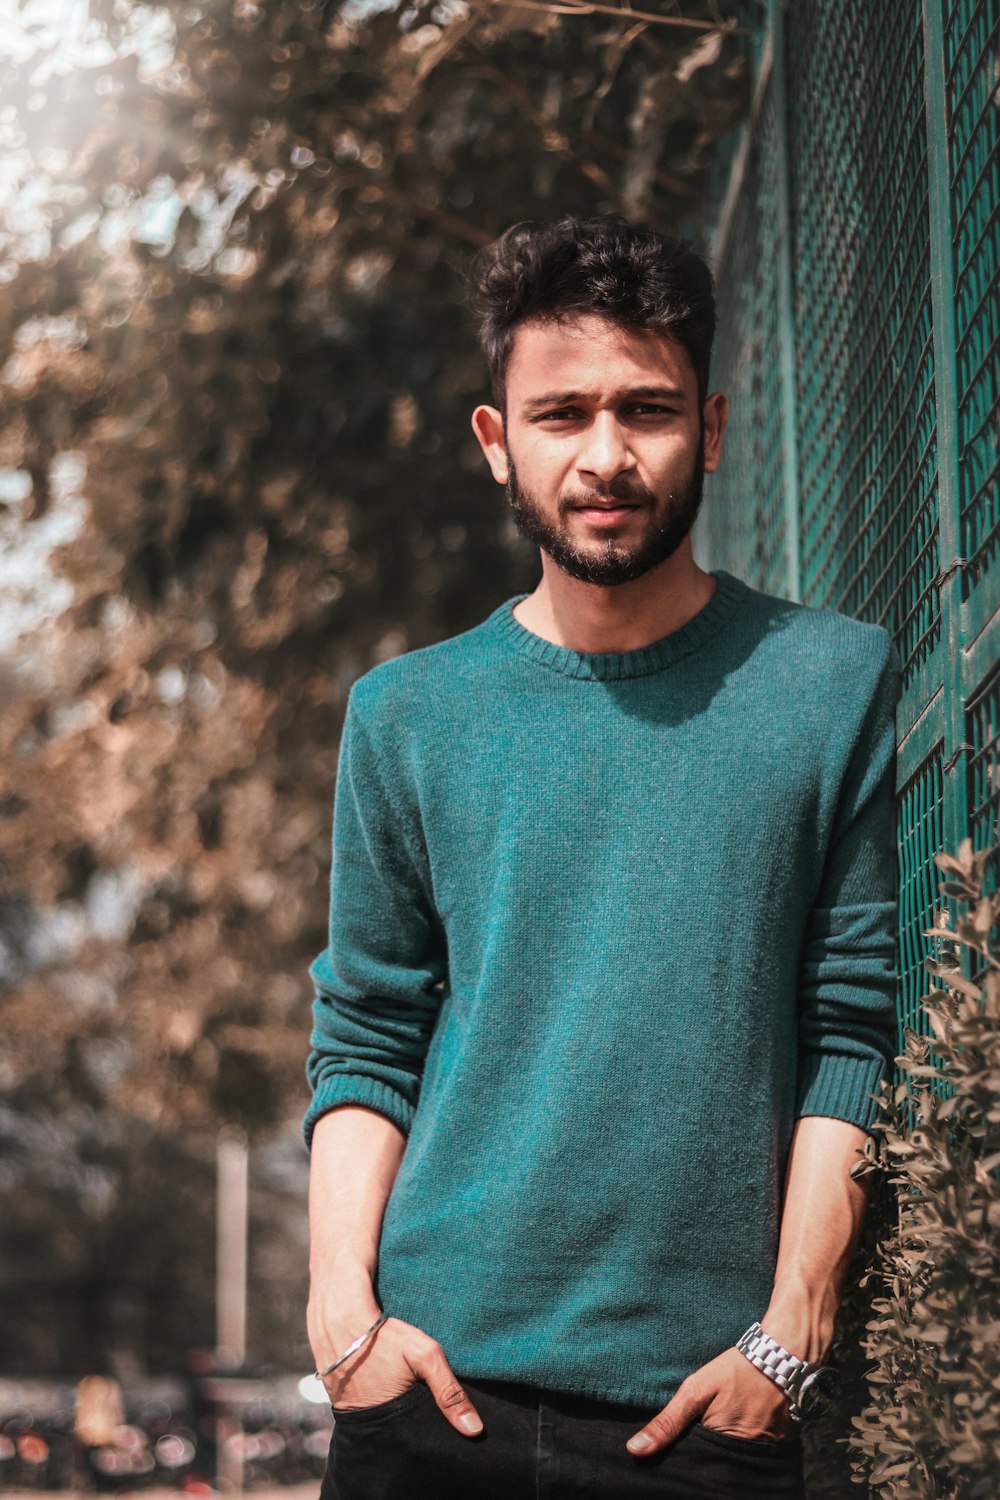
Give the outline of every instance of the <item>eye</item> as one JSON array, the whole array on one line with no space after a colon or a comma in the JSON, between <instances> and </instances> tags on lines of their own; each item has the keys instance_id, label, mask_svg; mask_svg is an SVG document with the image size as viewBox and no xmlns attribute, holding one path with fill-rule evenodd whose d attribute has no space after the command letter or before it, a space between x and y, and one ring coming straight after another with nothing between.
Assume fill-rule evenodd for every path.
<instances>
[{"instance_id":1,"label":"eye","mask_svg":"<svg viewBox=\"0 0 1000 1500\"><path fill-rule=\"evenodd\" d=\"M649 415L665 417L679 415L678 408L648 403L642 403L634 406L629 409L630 414L641 416Z\"/></svg>"},{"instance_id":2,"label":"eye","mask_svg":"<svg viewBox=\"0 0 1000 1500\"><path fill-rule=\"evenodd\" d=\"M580 415L577 410L570 408L564 408L543 412L531 419L535 423L552 421L569 420L578 420Z\"/></svg>"}]
</instances>

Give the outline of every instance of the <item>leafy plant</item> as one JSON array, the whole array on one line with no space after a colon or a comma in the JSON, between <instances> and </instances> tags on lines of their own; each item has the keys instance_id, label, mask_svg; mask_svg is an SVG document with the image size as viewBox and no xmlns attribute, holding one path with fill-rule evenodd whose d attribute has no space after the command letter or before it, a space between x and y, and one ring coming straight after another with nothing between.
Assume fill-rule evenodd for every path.
<instances>
[{"instance_id":1,"label":"leafy plant","mask_svg":"<svg viewBox=\"0 0 1000 1500\"><path fill-rule=\"evenodd\" d=\"M944 914L924 935L937 940L938 952L923 962L937 983L922 1003L931 1035L906 1028L904 1054L897 1060L905 1079L894 1088L884 1082L880 1099L885 1124L881 1144L870 1135L852 1176L878 1171L897 1193L898 1218L878 1243L875 1258L861 1282L875 1289L863 1349L872 1362L867 1374L871 1403L852 1421L855 1431L848 1439L854 1478L883 1500L982 1500L996 1496L1000 1469L1000 1071L1000 961L997 950L1000 892L985 890L997 845L975 852L966 838L957 853L933 856L945 876L939 891L957 905L954 929ZM969 951L963 967L960 946Z\"/></svg>"}]
</instances>

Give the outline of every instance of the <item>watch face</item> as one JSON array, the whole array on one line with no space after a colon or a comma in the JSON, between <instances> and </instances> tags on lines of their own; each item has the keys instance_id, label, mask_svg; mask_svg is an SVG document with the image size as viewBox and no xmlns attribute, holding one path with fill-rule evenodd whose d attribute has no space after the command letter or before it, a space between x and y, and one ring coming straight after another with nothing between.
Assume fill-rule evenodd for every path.
<instances>
[{"instance_id":1,"label":"watch face","mask_svg":"<svg viewBox=\"0 0 1000 1500\"><path fill-rule=\"evenodd\" d=\"M841 1387L841 1381L838 1372L831 1367L825 1366L807 1376L798 1394L798 1404L804 1417L810 1417L820 1414L836 1399Z\"/></svg>"}]
</instances>

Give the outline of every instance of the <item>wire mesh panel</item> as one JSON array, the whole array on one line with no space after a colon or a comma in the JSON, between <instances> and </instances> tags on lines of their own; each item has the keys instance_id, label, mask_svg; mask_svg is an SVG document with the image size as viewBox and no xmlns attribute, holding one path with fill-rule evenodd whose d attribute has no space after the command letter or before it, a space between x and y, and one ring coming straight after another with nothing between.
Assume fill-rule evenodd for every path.
<instances>
[{"instance_id":1,"label":"wire mesh panel","mask_svg":"<svg viewBox=\"0 0 1000 1500\"><path fill-rule=\"evenodd\" d=\"M1000 0L900 0L892 6L849 0L771 0L754 113L719 216L716 250L721 325L715 381L734 398L727 459L701 520L711 556L759 587L886 625L895 639L904 671L898 717L897 801L900 872L899 1029L928 1030L919 1004L933 984L923 965L936 946L923 934L954 901L940 895L934 855L970 836L976 849L998 842L1000 809L1000 520L997 399L1000 382ZM995 860L987 878L994 889L1000 874Z\"/></svg>"},{"instance_id":2,"label":"wire mesh panel","mask_svg":"<svg viewBox=\"0 0 1000 1500\"><path fill-rule=\"evenodd\" d=\"M960 539L965 565L963 577L966 596L997 561L1000 550L997 489L999 481L997 412L1000 352L1000 300L997 295L1000 240L1000 126L998 122L998 33L1000 10L997 0L944 1L944 58L952 206L958 402Z\"/></svg>"},{"instance_id":3,"label":"wire mesh panel","mask_svg":"<svg viewBox=\"0 0 1000 1500\"><path fill-rule=\"evenodd\" d=\"M792 123L789 134L789 170L795 243L793 270L796 355L796 397L804 598L834 591L823 570L836 572L836 559L846 553L851 515L842 504L852 448L851 380L858 365L857 320L849 315L862 275L864 196L859 138L864 124L851 90L816 86L824 58L813 58L811 48L836 42L841 48L839 66L849 76L859 76L865 62L856 28L837 24L836 16L811 12L800 16L790 39L792 71L800 76L789 78L789 110L792 121L809 95L808 116L816 128L806 131ZM802 202L803 193L816 194L815 201ZM842 30L842 37L824 34Z\"/></svg>"},{"instance_id":4,"label":"wire mesh panel","mask_svg":"<svg viewBox=\"0 0 1000 1500\"><path fill-rule=\"evenodd\" d=\"M969 797L970 831L974 849L981 850L1000 843L1000 669L994 671L970 700L967 709L968 734L971 750L969 761ZM991 889L996 890L996 869L994 865L994 882Z\"/></svg>"},{"instance_id":5,"label":"wire mesh panel","mask_svg":"<svg viewBox=\"0 0 1000 1500\"><path fill-rule=\"evenodd\" d=\"M970 699L966 711L967 737L970 748L968 763L968 788L969 828L974 850L982 850L1000 845L1000 668L992 672ZM988 861L985 873L985 891L995 892L1000 882L1000 850ZM973 978L979 979L985 966L981 960L973 968ZM995 930L992 935L995 942L997 935Z\"/></svg>"},{"instance_id":6,"label":"wire mesh panel","mask_svg":"<svg viewBox=\"0 0 1000 1500\"><path fill-rule=\"evenodd\" d=\"M932 940L922 934L933 925L938 903L938 882L941 877L937 867L928 857L928 846L940 851L943 832L943 778L940 754L935 754L921 765L901 790L898 801L899 857L899 958L898 1053L903 1050L906 1026L924 1036L931 1033L920 1002L929 991L930 981L923 960L933 954Z\"/></svg>"},{"instance_id":7,"label":"wire mesh panel","mask_svg":"<svg viewBox=\"0 0 1000 1500\"><path fill-rule=\"evenodd\" d=\"M939 638L936 436L922 41L919 4L873 7L864 0L835 4L808 4L788 7L789 158L793 231L803 598L888 625L898 643L906 683L919 671Z\"/></svg>"},{"instance_id":8,"label":"wire mesh panel","mask_svg":"<svg viewBox=\"0 0 1000 1500\"><path fill-rule=\"evenodd\" d=\"M772 92L765 86L756 128L744 157L737 164L741 185L722 258L716 265L719 328L714 385L726 391L731 404L722 471L713 484L703 518L712 562L730 569L757 587L782 595L788 594L786 515L783 481L783 404L778 351L782 335L778 291L772 271L779 250L777 228L776 118Z\"/></svg>"}]
</instances>

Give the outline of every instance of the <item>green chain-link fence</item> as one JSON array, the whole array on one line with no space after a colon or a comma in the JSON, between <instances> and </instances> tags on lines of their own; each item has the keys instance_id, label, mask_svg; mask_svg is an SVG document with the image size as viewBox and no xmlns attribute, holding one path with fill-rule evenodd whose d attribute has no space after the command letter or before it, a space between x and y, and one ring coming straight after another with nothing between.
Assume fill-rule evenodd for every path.
<instances>
[{"instance_id":1,"label":"green chain-link fence","mask_svg":"<svg viewBox=\"0 0 1000 1500\"><path fill-rule=\"evenodd\" d=\"M903 665L903 693L897 717L900 902L899 1051L905 1025L926 1031L918 1006L929 985L923 962L932 945L922 934L942 904L933 854L971 837L974 849L997 843L1000 796L1000 507L998 496L1000 181L1000 0L799 0L770 6L756 41L754 108L719 204L714 254L719 293L720 333L713 382L733 399L726 455L697 525L695 550L704 567L727 567L767 591L879 622L892 631Z\"/></svg>"}]
</instances>

